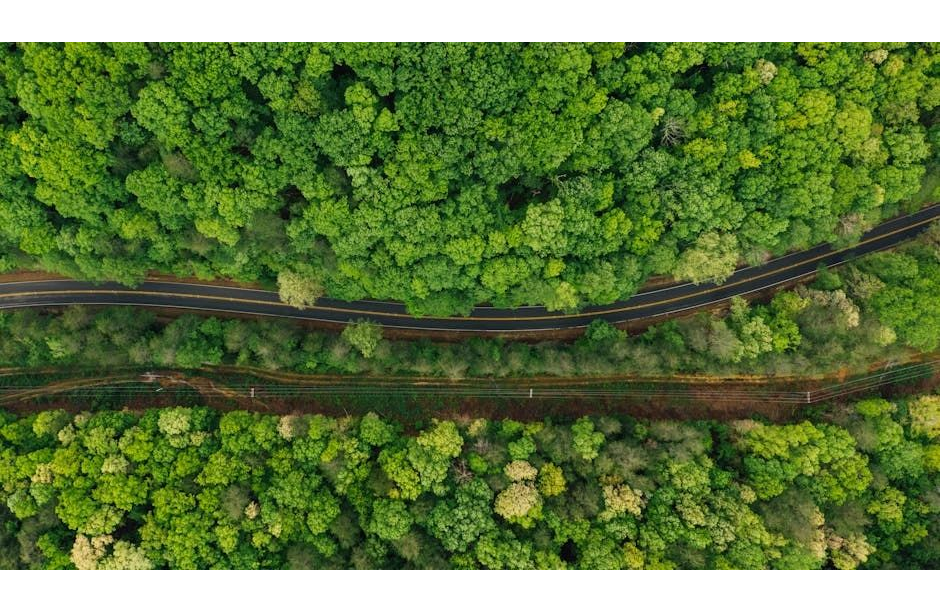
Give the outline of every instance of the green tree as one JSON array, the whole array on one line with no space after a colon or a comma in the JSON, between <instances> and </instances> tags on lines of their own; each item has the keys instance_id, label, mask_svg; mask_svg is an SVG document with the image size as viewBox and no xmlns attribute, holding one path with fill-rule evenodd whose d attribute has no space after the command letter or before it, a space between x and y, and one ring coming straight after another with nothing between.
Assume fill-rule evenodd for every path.
<instances>
[{"instance_id":1,"label":"green tree","mask_svg":"<svg viewBox=\"0 0 940 589\"><path fill-rule=\"evenodd\" d=\"M429 532L438 539L446 550L453 552L465 552L480 536L497 529L492 517L491 505L493 494L489 487L480 479L474 479L466 484L457 487L453 502L445 501L438 503L429 515L427 525Z\"/></svg>"},{"instance_id":2,"label":"green tree","mask_svg":"<svg viewBox=\"0 0 940 589\"><path fill-rule=\"evenodd\" d=\"M343 330L342 336L345 341L358 350L366 358L371 358L382 339L382 329L379 324L363 320L359 320L351 323Z\"/></svg>"},{"instance_id":3,"label":"green tree","mask_svg":"<svg viewBox=\"0 0 940 589\"><path fill-rule=\"evenodd\" d=\"M600 432L596 432L594 424L590 418L582 417L571 426L571 430L573 435L573 443L575 451L586 461L590 461L597 457L599 451L605 440L604 435Z\"/></svg>"},{"instance_id":4,"label":"green tree","mask_svg":"<svg viewBox=\"0 0 940 589\"><path fill-rule=\"evenodd\" d=\"M544 497L551 497L559 495L565 491L566 487L566 479L561 468L551 463L546 463L539 469L538 478L538 489Z\"/></svg>"},{"instance_id":5,"label":"green tree","mask_svg":"<svg viewBox=\"0 0 940 589\"><path fill-rule=\"evenodd\" d=\"M373 504L372 516L369 522L368 531L385 540L399 540L407 534L413 522L413 518L408 511L407 507L402 501L387 499L377 499Z\"/></svg>"}]
</instances>

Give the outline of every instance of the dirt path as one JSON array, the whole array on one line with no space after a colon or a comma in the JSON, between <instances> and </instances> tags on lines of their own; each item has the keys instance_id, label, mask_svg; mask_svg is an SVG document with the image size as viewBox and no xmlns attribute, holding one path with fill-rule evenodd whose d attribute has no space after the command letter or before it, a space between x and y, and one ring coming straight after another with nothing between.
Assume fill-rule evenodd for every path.
<instances>
[{"instance_id":1,"label":"dirt path","mask_svg":"<svg viewBox=\"0 0 940 589\"><path fill-rule=\"evenodd\" d=\"M137 393L143 396L180 388L189 388L206 397L217 396L234 400L242 396L239 392L204 377L187 375L181 372L167 371L135 374L124 373L101 377L85 377L69 378L41 385L7 388L0 392L0 406L17 407L28 401L60 396L66 393L85 390L93 392L97 389L129 391ZM42 374L48 374L54 371L46 370Z\"/></svg>"}]
</instances>

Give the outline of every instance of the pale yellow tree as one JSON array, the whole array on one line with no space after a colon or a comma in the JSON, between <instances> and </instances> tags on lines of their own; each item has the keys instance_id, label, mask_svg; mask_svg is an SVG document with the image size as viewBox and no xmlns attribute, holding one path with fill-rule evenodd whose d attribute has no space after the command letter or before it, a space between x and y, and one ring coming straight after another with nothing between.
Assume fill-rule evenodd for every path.
<instances>
[{"instance_id":1,"label":"pale yellow tree","mask_svg":"<svg viewBox=\"0 0 940 589\"><path fill-rule=\"evenodd\" d=\"M911 418L911 428L914 433L932 438L940 437L940 396L934 395L920 397L909 405L909 410Z\"/></svg>"},{"instance_id":2,"label":"pale yellow tree","mask_svg":"<svg viewBox=\"0 0 940 589\"><path fill-rule=\"evenodd\" d=\"M511 462L504 467L504 473L511 481L527 481L534 480L538 472L529 462L522 460L516 460Z\"/></svg>"},{"instance_id":3,"label":"pale yellow tree","mask_svg":"<svg viewBox=\"0 0 940 589\"><path fill-rule=\"evenodd\" d=\"M279 273L277 278L279 297L284 303L301 309L312 306L324 293L322 285L314 279L297 272L286 270Z\"/></svg>"},{"instance_id":4,"label":"pale yellow tree","mask_svg":"<svg viewBox=\"0 0 940 589\"><path fill-rule=\"evenodd\" d=\"M639 517L645 504L642 491L633 489L627 485L623 484L619 485L604 485L603 490L605 509L600 515L601 520L609 520L621 514L626 513Z\"/></svg>"},{"instance_id":5,"label":"pale yellow tree","mask_svg":"<svg viewBox=\"0 0 940 589\"><path fill-rule=\"evenodd\" d=\"M537 519L541 517L542 500L538 492L532 484L526 483L514 482L496 497L494 511L508 521L519 524L525 527L531 527Z\"/></svg>"}]
</instances>

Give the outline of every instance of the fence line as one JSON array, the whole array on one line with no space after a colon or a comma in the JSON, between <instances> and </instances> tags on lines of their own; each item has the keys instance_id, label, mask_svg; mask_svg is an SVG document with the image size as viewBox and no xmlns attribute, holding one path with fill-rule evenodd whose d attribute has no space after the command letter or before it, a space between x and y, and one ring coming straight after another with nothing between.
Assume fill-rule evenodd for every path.
<instances>
[{"instance_id":1,"label":"fence line","mask_svg":"<svg viewBox=\"0 0 940 589\"><path fill-rule=\"evenodd\" d=\"M204 378L164 374L159 371L148 371L136 377L141 381L116 383L76 382L74 387L59 391L73 398L149 395L162 392L178 391L180 386L195 389L199 396L209 398L291 398L342 395L358 398L395 395L428 396L446 395L473 398L509 398L553 400L594 398L601 399L657 399L684 401L711 401L754 402L810 405L930 376L935 366L940 365L940 359L902 366L808 390L770 390L756 387L751 383L687 383L687 387L665 387L663 381L651 382L645 387L642 381L618 385L614 383L598 383L597 388L582 387L510 386L467 386L461 383L431 382L403 386L400 381L385 387L379 382L358 382L353 381L306 385L278 383L206 384L186 381ZM0 403L33 399L59 393L43 391L48 387L56 387L56 383L31 387L0 385Z\"/></svg>"}]
</instances>

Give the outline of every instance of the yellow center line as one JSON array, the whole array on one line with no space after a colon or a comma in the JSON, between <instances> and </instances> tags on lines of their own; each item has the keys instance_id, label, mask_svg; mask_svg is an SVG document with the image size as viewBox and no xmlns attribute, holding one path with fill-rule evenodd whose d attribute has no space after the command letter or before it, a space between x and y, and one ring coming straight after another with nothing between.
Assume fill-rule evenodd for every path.
<instances>
[{"instance_id":1,"label":"yellow center line","mask_svg":"<svg viewBox=\"0 0 940 589\"><path fill-rule=\"evenodd\" d=\"M264 301L249 299L187 293L179 293L139 290L115 290L97 289L75 290L36 291L0 294L0 299L7 298L53 295L67 295L100 294L150 296L207 300L214 300L270 306L286 307L297 311L301 310L285 303L274 301ZM375 311L361 311L333 307L311 306L302 310L323 310L355 314L365 314L416 319L416 317L410 315ZM217 309L222 312L226 309Z\"/></svg>"},{"instance_id":2,"label":"yellow center line","mask_svg":"<svg viewBox=\"0 0 940 589\"><path fill-rule=\"evenodd\" d=\"M729 288L734 286L751 282L783 272L787 270L833 256L839 253L855 249L863 245L881 240L898 233L935 221L934 217L879 236L862 241L855 245L824 253L802 261L782 267L778 269L763 273L747 279L715 286L708 289L656 302L620 307L615 311L644 308L693 297ZM608 311L584 313L584 317L604 313ZM575 317L580 315L570 315Z\"/></svg>"},{"instance_id":3,"label":"yellow center line","mask_svg":"<svg viewBox=\"0 0 940 589\"><path fill-rule=\"evenodd\" d=\"M407 314L367 310L361 310L313 305L303 310L318 310L360 315L402 318L417 320L488 321L534 321L538 320L576 318L606 315L625 311L669 304L673 302L727 289L781 273L795 267L804 265L854 249L866 244L885 239L895 234L936 221L935 217L859 242L858 244L829 252L740 281L715 286L708 289L649 303L630 305L604 310L573 314L524 317L417 317ZM178 293L138 290L97 290L36 291L0 294L0 299L7 298L49 295L86 294L102 294L173 297L255 304L282 307L298 310L297 308L282 302L186 293Z\"/></svg>"},{"instance_id":4,"label":"yellow center line","mask_svg":"<svg viewBox=\"0 0 940 589\"><path fill-rule=\"evenodd\" d=\"M937 216L932 218L874 237L861 241L855 245L833 251L814 258L786 266L781 268L781 270L791 268L816 259L844 251L856 248L868 243L873 242L906 230L937 220ZM745 279L734 281L726 282L721 285L722 288L735 285L749 282L755 279L774 274L780 272L777 270L762 274L750 279ZM638 295L655 294L655 293L690 285L691 283L686 282L665 288L656 290L656 289L637 293ZM804 253L806 249L801 252L793 252L767 261L766 264L771 263ZM749 270L756 268L753 266L734 270L736 271L732 275ZM824 244L818 244L807 249L814 249ZM913 216L923 211L918 212L907 216Z\"/></svg>"}]
</instances>

